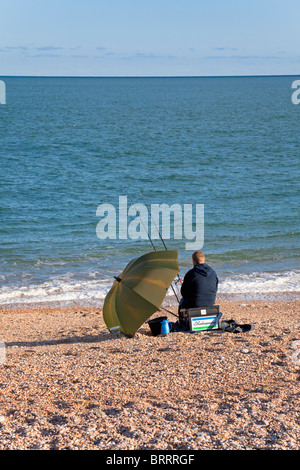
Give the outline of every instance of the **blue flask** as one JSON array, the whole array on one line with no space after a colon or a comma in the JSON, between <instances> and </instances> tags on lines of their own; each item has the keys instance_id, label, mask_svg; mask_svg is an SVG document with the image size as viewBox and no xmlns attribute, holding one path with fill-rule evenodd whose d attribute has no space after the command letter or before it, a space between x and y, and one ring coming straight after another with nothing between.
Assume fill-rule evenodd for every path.
<instances>
[{"instance_id":1,"label":"blue flask","mask_svg":"<svg viewBox=\"0 0 300 470\"><path fill-rule=\"evenodd\" d=\"M170 329L169 322L165 319L164 319L161 324L161 334L165 335L166 334L170 333Z\"/></svg>"}]
</instances>

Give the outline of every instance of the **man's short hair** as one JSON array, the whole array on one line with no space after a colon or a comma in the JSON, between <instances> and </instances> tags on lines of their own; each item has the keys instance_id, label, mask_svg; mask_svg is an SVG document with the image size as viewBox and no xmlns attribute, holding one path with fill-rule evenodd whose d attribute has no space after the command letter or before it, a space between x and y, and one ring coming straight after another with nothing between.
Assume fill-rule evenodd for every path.
<instances>
[{"instance_id":1,"label":"man's short hair","mask_svg":"<svg viewBox=\"0 0 300 470\"><path fill-rule=\"evenodd\" d=\"M197 264L201 264L205 263L205 257L204 253L200 251L197 251L193 253L192 256L193 261Z\"/></svg>"}]
</instances>

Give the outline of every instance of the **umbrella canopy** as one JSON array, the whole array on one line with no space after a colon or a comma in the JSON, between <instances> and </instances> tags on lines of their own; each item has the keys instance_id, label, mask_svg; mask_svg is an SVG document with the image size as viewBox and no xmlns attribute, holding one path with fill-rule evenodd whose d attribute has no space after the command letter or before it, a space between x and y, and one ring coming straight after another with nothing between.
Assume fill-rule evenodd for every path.
<instances>
[{"instance_id":1,"label":"umbrella canopy","mask_svg":"<svg viewBox=\"0 0 300 470\"><path fill-rule=\"evenodd\" d=\"M111 332L121 332L128 336L133 336L139 327L155 312L159 309L171 284L175 277L179 273L178 256L178 251L171 250L151 252L131 261L120 275L116 279L105 299L103 310L104 321Z\"/></svg>"}]
</instances>

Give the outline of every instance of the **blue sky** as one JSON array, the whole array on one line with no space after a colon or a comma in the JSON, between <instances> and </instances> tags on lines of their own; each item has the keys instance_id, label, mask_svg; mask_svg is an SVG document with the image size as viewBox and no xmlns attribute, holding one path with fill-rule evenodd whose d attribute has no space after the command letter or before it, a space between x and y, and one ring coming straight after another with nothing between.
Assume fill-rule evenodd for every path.
<instances>
[{"instance_id":1,"label":"blue sky","mask_svg":"<svg viewBox=\"0 0 300 470\"><path fill-rule=\"evenodd\" d=\"M300 74L300 1L298 0L105 0L0 0L0 76L12 75L121 76L179 76Z\"/></svg>"}]
</instances>

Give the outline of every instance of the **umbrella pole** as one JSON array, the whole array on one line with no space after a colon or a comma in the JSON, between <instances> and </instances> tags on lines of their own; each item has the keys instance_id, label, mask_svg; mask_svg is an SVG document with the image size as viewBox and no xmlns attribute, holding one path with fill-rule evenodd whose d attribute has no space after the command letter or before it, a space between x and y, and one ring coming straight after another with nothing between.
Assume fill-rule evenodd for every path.
<instances>
[{"instance_id":1,"label":"umbrella pole","mask_svg":"<svg viewBox=\"0 0 300 470\"><path fill-rule=\"evenodd\" d=\"M164 308L165 307L160 307L160 309L162 309L171 314L177 318L179 318L178 315L177 315L171 311Z\"/></svg>"}]
</instances>

